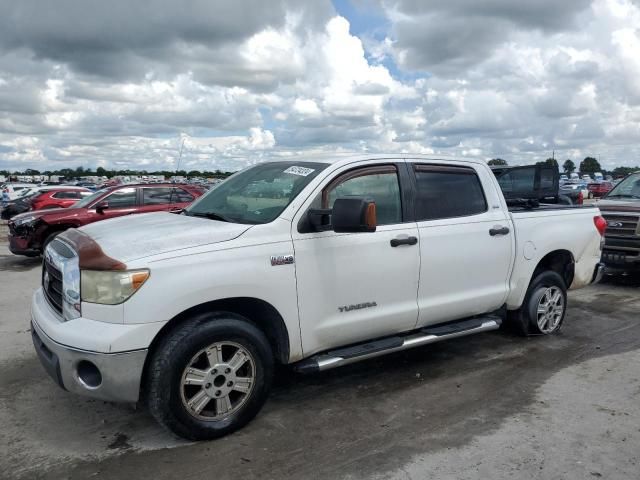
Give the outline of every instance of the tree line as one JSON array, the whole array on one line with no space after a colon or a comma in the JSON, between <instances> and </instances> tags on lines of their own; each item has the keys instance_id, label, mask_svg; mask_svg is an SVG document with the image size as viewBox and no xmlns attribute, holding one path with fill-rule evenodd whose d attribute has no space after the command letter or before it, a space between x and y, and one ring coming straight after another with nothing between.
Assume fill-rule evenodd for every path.
<instances>
[{"instance_id":1,"label":"tree line","mask_svg":"<svg viewBox=\"0 0 640 480\"><path fill-rule=\"evenodd\" d=\"M0 175L8 176L25 175L43 175L50 176L55 175L67 178L76 178L90 176L97 176L110 178L120 176L134 176L157 175L162 175L168 178L174 176L180 176L185 177L226 178L235 172L229 172L218 170L213 171L203 170L194 170L188 171L184 170L170 171L164 170L158 171L136 170L127 169L123 170L110 170L102 167L98 167L94 170L80 166L74 169L70 168L64 168L56 170L46 170L42 171L35 169L27 169L21 172L17 171L0 170Z\"/></svg>"},{"instance_id":2,"label":"tree line","mask_svg":"<svg viewBox=\"0 0 640 480\"><path fill-rule=\"evenodd\" d=\"M630 173L640 171L640 167L617 167L612 170L603 169L596 158L588 156L583 159L579 164L578 171L583 174L592 174L596 172L600 172L604 175L611 175L617 177L625 176ZM562 171L568 175L576 171L576 165L571 159L567 159L563 162ZM545 165L558 167L560 170L560 166L557 160L553 158L548 158L544 161L535 162L538 165ZM506 160L499 158L495 158L488 161L488 164L492 166L506 166L509 164Z\"/></svg>"}]
</instances>

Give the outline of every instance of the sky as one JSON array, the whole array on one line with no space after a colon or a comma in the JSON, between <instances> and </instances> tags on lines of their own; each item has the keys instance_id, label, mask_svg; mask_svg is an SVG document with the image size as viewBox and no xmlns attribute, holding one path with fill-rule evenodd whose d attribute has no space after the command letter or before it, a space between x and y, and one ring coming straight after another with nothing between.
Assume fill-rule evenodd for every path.
<instances>
[{"instance_id":1,"label":"sky","mask_svg":"<svg viewBox=\"0 0 640 480\"><path fill-rule=\"evenodd\" d=\"M0 0L0 169L42 171L70 167L121 169L176 170L180 145L184 146L180 169L233 171L264 160L356 153L418 153L507 159L510 164L525 164L549 158L580 160L586 156L599 158L603 168L640 165L640 0L318 0L301 2L297 0L107 0Z\"/></svg>"}]
</instances>

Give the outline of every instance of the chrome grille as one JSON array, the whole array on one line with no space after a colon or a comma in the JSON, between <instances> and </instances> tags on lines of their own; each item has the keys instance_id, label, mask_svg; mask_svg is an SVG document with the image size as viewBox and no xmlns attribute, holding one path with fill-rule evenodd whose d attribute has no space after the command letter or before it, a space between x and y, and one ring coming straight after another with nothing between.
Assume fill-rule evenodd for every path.
<instances>
[{"instance_id":1,"label":"chrome grille","mask_svg":"<svg viewBox=\"0 0 640 480\"><path fill-rule=\"evenodd\" d=\"M607 222L607 227L605 233L608 236L636 236L638 231L639 216L635 215L627 215L603 213L602 215Z\"/></svg>"},{"instance_id":2,"label":"chrome grille","mask_svg":"<svg viewBox=\"0 0 640 480\"><path fill-rule=\"evenodd\" d=\"M44 254L42 277L42 284L46 299L51 306L57 311L62 314L63 310L63 272L59 269L60 264L73 256L73 251L65 244L57 239L55 239L49 243Z\"/></svg>"},{"instance_id":3,"label":"chrome grille","mask_svg":"<svg viewBox=\"0 0 640 480\"><path fill-rule=\"evenodd\" d=\"M45 257L43 264L42 284L45 295L50 305L62 315L62 272L57 268Z\"/></svg>"}]
</instances>

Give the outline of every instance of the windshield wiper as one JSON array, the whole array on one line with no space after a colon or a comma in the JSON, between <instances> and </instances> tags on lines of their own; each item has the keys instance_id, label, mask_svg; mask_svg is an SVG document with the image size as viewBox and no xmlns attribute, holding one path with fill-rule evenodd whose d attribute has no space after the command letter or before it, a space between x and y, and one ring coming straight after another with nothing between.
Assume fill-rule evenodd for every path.
<instances>
[{"instance_id":1,"label":"windshield wiper","mask_svg":"<svg viewBox=\"0 0 640 480\"><path fill-rule=\"evenodd\" d=\"M217 213L211 212L191 212L185 211L186 215L199 217L231 223L235 223L234 220Z\"/></svg>"}]
</instances>

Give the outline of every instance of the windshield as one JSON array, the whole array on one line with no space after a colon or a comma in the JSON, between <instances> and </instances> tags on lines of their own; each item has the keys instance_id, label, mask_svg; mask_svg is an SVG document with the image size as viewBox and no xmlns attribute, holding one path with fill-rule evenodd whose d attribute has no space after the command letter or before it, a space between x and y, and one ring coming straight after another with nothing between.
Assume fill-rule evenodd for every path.
<instances>
[{"instance_id":1,"label":"windshield","mask_svg":"<svg viewBox=\"0 0 640 480\"><path fill-rule=\"evenodd\" d=\"M185 214L189 215L209 217L213 219L237 223L256 224L261 224L270 222L277 218L302 189L325 168L328 164L307 162L270 162L253 166L230 177L215 187L185 210Z\"/></svg>"},{"instance_id":2,"label":"windshield","mask_svg":"<svg viewBox=\"0 0 640 480\"><path fill-rule=\"evenodd\" d=\"M109 189L102 189L92 194L73 204L73 208L84 208L90 205L101 196L109 191Z\"/></svg>"},{"instance_id":3,"label":"windshield","mask_svg":"<svg viewBox=\"0 0 640 480\"><path fill-rule=\"evenodd\" d=\"M622 181L611 190L606 196L606 198L623 198L640 199L640 173L636 173L629 176Z\"/></svg>"}]
</instances>

